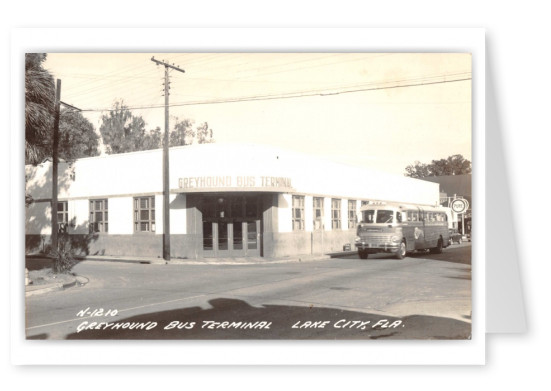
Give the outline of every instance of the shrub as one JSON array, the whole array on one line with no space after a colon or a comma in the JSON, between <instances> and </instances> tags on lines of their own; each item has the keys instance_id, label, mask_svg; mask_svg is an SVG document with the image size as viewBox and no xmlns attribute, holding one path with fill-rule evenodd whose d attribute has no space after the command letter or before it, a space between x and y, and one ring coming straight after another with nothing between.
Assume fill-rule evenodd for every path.
<instances>
[{"instance_id":1,"label":"shrub","mask_svg":"<svg viewBox=\"0 0 551 391\"><path fill-rule=\"evenodd\" d=\"M51 254L53 257L53 273L69 273L76 262L75 259L74 254L68 234L61 234L58 238L58 246L57 250L52 249Z\"/></svg>"}]
</instances>

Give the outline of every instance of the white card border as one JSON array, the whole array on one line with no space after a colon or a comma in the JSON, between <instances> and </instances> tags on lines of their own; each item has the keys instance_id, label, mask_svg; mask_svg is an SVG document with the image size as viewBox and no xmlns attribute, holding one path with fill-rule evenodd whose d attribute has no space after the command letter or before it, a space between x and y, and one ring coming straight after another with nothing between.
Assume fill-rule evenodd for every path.
<instances>
[{"instance_id":1,"label":"white card border","mask_svg":"<svg viewBox=\"0 0 551 391\"><path fill-rule=\"evenodd\" d=\"M472 102L473 156L473 198L476 209L472 212L476 227L472 250L473 300L473 335L470 341L232 341L177 341L40 341L27 341L24 337L24 296L20 263L15 261L23 258L23 223L22 138L11 137L10 175L11 201L10 217L11 221L10 240L11 347L10 352L12 363L20 365L69 365L73 364L98 365L305 365L409 365L468 365L485 363L485 183L485 52L484 29L477 28L459 29L425 29L303 28L295 29L279 28L253 29L249 28L149 29L133 28L103 29L30 28L11 30L11 129L23 129L23 52L79 51L94 52L232 51L322 52L326 51L469 52L473 54L473 98Z\"/></svg>"}]
</instances>

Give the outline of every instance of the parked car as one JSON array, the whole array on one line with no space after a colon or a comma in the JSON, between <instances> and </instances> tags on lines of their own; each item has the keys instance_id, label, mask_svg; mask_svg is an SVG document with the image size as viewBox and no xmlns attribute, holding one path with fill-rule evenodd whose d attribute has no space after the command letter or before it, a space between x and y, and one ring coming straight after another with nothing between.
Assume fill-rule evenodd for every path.
<instances>
[{"instance_id":1,"label":"parked car","mask_svg":"<svg viewBox=\"0 0 551 391\"><path fill-rule=\"evenodd\" d=\"M462 243L462 235L455 229L450 229L450 242L449 240L450 245L454 243L454 242L460 244Z\"/></svg>"}]
</instances>

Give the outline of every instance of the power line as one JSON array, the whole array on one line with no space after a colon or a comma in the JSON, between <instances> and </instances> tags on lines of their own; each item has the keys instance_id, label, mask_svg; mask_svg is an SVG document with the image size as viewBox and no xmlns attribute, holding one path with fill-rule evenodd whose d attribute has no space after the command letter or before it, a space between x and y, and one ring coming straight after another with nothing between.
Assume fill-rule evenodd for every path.
<instances>
[{"instance_id":1,"label":"power line","mask_svg":"<svg viewBox=\"0 0 551 391\"><path fill-rule=\"evenodd\" d=\"M173 107L201 105L213 104L232 103L252 101L256 101L285 99L300 98L318 96L325 97L353 93L382 90L433 85L473 80L471 76L449 80L430 81L418 82L411 82L419 79L413 79L398 81L396 82L408 82L408 84L403 84L387 86L376 86L361 88L347 89L339 91L323 90L295 92L284 94L264 95L230 98L209 100L205 101L195 101L180 103L173 103L168 106ZM135 106L126 108L133 110L158 108L165 107L162 105L153 105L151 106ZM103 109L83 109L82 112L90 112L111 111L111 108Z\"/></svg>"},{"instance_id":2,"label":"power line","mask_svg":"<svg viewBox=\"0 0 551 391\"><path fill-rule=\"evenodd\" d=\"M359 61L368 61L364 56L360 58L355 58L342 60L328 63L324 63L305 67L286 69L264 73L260 73L253 76L264 76L290 72L322 67L340 64ZM396 53L385 53L381 54L368 58L371 59L376 58L383 57L395 54ZM247 78L243 76L241 77L237 77L237 79ZM311 61L311 60L298 61L298 62Z\"/></svg>"}]
</instances>

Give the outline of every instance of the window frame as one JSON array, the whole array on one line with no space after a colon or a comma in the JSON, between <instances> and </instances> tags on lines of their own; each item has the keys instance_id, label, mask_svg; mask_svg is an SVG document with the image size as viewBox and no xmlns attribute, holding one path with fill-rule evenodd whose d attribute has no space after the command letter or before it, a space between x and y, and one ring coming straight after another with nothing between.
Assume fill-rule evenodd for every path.
<instances>
[{"instance_id":1,"label":"window frame","mask_svg":"<svg viewBox=\"0 0 551 391\"><path fill-rule=\"evenodd\" d=\"M322 230L324 227L324 197L313 197L313 230L315 231ZM319 209L320 215L321 216L317 217L316 218L316 213ZM320 201L318 206L316 201ZM319 222L318 226L316 226L316 222Z\"/></svg>"},{"instance_id":2,"label":"window frame","mask_svg":"<svg viewBox=\"0 0 551 391\"><path fill-rule=\"evenodd\" d=\"M154 234L156 230L156 223L155 200L155 195L148 196L143 196L133 197L133 233L149 233ZM148 199L148 207L142 207L141 205L141 199ZM142 211L148 211L148 219L142 219ZM141 228L144 223L148 224L146 230L142 230Z\"/></svg>"},{"instance_id":3,"label":"window frame","mask_svg":"<svg viewBox=\"0 0 551 391\"><path fill-rule=\"evenodd\" d=\"M305 231L305 216L304 212L305 208L304 209L305 203L305 195L292 195L292 231ZM297 218L297 211L300 212Z\"/></svg>"},{"instance_id":4,"label":"window frame","mask_svg":"<svg viewBox=\"0 0 551 391\"><path fill-rule=\"evenodd\" d=\"M62 232L62 225L64 226L63 229L68 232L69 223L68 202L69 201L58 201L57 204L57 211L56 209L57 217L57 223L58 225L57 230L58 232ZM63 205L63 207L61 211L59 209L59 205Z\"/></svg>"},{"instance_id":5,"label":"window frame","mask_svg":"<svg viewBox=\"0 0 551 391\"><path fill-rule=\"evenodd\" d=\"M358 224L356 205L357 207L357 201L355 200L350 200L349 198L348 203L348 227L349 229L353 229L357 227L357 222Z\"/></svg>"},{"instance_id":6,"label":"window frame","mask_svg":"<svg viewBox=\"0 0 551 391\"><path fill-rule=\"evenodd\" d=\"M89 233L98 234L104 233L108 233L108 198L103 198L101 199L89 199ZM102 219L100 223L102 225L96 225L99 223L95 220L96 218L96 213L101 213ZM101 205L100 209L96 209L96 203L101 201ZM101 226L101 229L96 229L97 226Z\"/></svg>"},{"instance_id":7,"label":"window frame","mask_svg":"<svg viewBox=\"0 0 551 391\"><path fill-rule=\"evenodd\" d=\"M340 199L332 198L331 201L331 226L333 230L337 230L342 229L342 200Z\"/></svg>"}]
</instances>

